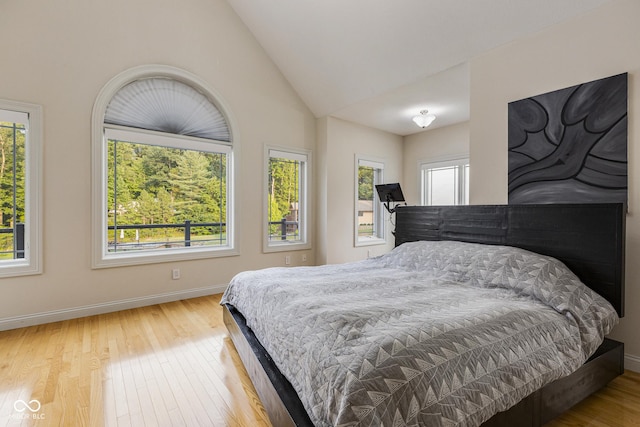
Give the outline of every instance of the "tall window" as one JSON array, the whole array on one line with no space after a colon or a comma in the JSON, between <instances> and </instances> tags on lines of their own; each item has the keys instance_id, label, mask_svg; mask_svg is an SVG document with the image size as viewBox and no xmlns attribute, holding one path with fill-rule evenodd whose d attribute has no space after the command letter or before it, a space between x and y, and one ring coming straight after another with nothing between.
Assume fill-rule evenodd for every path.
<instances>
[{"instance_id":1,"label":"tall window","mask_svg":"<svg viewBox=\"0 0 640 427\"><path fill-rule=\"evenodd\" d=\"M100 213L94 258L94 267L154 262L233 254L231 203L232 161L233 150L230 131L225 117L213 101L214 97L193 77L180 72L170 75L138 76L117 89L106 104L100 125L101 139L93 148L99 148L102 175L94 178L100 187L99 209Z\"/></svg>"},{"instance_id":2,"label":"tall window","mask_svg":"<svg viewBox=\"0 0 640 427\"><path fill-rule=\"evenodd\" d=\"M469 203L469 163L468 159L459 159L451 161L432 163L426 163L421 165L422 177L422 205L465 205Z\"/></svg>"},{"instance_id":3,"label":"tall window","mask_svg":"<svg viewBox=\"0 0 640 427\"><path fill-rule=\"evenodd\" d=\"M266 194L266 224L265 251L297 249L305 249L309 247L309 242L307 234L307 192L309 156L309 151L292 150L266 147L266 181L267 185Z\"/></svg>"},{"instance_id":4,"label":"tall window","mask_svg":"<svg viewBox=\"0 0 640 427\"><path fill-rule=\"evenodd\" d=\"M41 269L40 186L41 144L41 107L33 105L0 100L0 277L41 273Z\"/></svg>"},{"instance_id":5,"label":"tall window","mask_svg":"<svg viewBox=\"0 0 640 427\"><path fill-rule=\"evenodd\" d=\"M356 168L357 172L356 183L356 197L355 204L356 208L355 227L355 245L381 244L385 242L383 212L382 205L378 199L375 185L383 183L383 178L384 164L379 162L356 157Z\"/></svg>"}]
</instances>

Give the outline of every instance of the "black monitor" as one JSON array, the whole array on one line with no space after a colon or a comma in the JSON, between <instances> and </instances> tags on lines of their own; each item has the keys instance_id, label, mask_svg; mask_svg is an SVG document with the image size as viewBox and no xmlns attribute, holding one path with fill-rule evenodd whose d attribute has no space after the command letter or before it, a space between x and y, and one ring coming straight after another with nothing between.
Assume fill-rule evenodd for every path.
<instances>
[{"instance_id":1,"label":"black monitor","mask_svg":"<svg viewBox=\"0 0 640 427\"><path fill-rule=\"evenodd\" d=\"M387 210L391 213L395 212L395 207L393 210L388 207L390 203L404 202L405 200L399 183L392 183L388 184L379 184L375 186L379 197L379 200L384 203Z\"/></svg>"}]
</instances>

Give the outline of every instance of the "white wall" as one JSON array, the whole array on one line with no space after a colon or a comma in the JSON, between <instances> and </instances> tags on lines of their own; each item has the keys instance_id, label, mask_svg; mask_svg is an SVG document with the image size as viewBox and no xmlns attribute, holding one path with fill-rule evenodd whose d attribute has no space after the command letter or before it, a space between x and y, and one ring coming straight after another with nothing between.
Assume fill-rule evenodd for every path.
<instances>
[{"instance_id":1,"label":"white wall","mask_svg":"<svg viewBox=\"0 0 640 427\"><path fill-rule=\"evenodd\" d=\"M471 64L471 115L470 130L471 204L507 203L507 106L509 102L625 72L629 72L629 124L628 131L629 187L629 213L627 217L626 316L611 336L625 342L627 365L640 370L640 336L636 330L640 320L640 263L636 262L640 254L640 203L638 181L640 162L640 121L637 110L640 105L640 51L638 47L640 43L640 2L636 0L619 0L608 4L580 17L500 48L473 60Z\"/></svg>"},{"instance_id":2,"label":"white wall","mask_svg":"<svg viewBox=\"0 0 640 427\"><path fill-rule=\"evenodd\" d=\"M420 188L421 173L420 168L421 163L442 161L465 157L469 157L469 122L434 129L410 135L404 138L403 151L403 192L408 205L419 205L421 201Z\"/></svg>"},{"instance_id":3,"label":"white wall","mask_svg":"<svg viewBox=\"0 0 640 427\"><path fill-rule=\"evenodd\" d=\"M375 256L388 252L394 245L394 240L391 234L392 228L385 213L387 242L383 245L354 247L355 209L355 155L384 160L384 182L400 182L402 178L402 137L332 117L328 117L318 121L318 147L320 162L319 185L318 216L318 235L323 236L317 248L317 260L318 264L350 262L367 258L368 254Z\"/></svg>"},{"instance_id":4,"label":"white wall","mask_svg":"<svg viewBox=\"0 0 640 427\"><path fill-rule=\"evenodd\" d=\"M5 47L0 83L0 97L42 105L44 114L44 275L0 279L0 328L3 321L30 322L29 315L128 300L141 304L150 296L205 292L217 285L225 285L237 271L284 264L284 254L262 254L263 146L267 144L315 149L315 119L243 24L224 0L185 0L178 2L143 0L113 0L102 2L78 0L53 1L45 0L3 0L0 12L0 37ZM240 212L240 257L95 270L90 269L90 145L90 119L92 107L100 89L115 75L134 66L157 63L182 68L205 80L224 100L237 126L235 142L239 150L238 208ZM182 279L171 281L170 270L175 267L181 268ZM292 253L293 265L301 264L301 253ZM310 265L314 262L314 251L307 251Z\"/></svg>"}]
</instances>

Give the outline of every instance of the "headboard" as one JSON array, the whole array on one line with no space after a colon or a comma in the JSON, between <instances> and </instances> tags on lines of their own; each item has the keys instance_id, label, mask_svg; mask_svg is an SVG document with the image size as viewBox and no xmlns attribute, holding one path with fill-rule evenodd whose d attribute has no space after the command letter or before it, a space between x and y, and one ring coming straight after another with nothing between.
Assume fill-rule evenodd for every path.
<instances>
[{"instance_id":1,"label":"headboard","mask_svg":"<svg viewBox=\"0 0 640 427\"><path fill-rule=\"evenodd\" d=\"M453 240L477 243L505 245L518 247L559 259L573 271L585 284L609 301L622 318L624 313L625 231L626 206L621 203L598 204L482 205L454 206L400 206L396 211L395 246L405 242L423 240Z\"/></svg>"}]
</instances>

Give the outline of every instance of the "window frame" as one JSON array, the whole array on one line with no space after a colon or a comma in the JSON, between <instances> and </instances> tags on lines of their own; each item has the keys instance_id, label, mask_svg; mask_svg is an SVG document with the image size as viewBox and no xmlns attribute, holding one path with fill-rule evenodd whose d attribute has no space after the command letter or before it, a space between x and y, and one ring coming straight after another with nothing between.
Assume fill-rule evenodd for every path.
<instances>
[{"instance_id":1,"label":"window frame","mask_svg":"<svg viewBox=\"0 0 640 427\"><path fill-rule=\"evenodd\" d=\"M454 158L432 161L423 161L419 162L419 168L420 172L419 177L419 185L421 197L421 205L426 206L432 206L427 204L428 198L428 183L427 170L434 169L449 167L459 167L457 172L458 188L457 187L458 196L455 201L454 205L468 205L469 196L467 182L468 184L468 174L470 163L468 157L458 157Z\"/></svg>"},{"instance_id":2,"label":"window frame","mask_svg":"<svg viewBox=\"0 0 640 427\"><path fill-rule=\"evenodd\" d=\"M385 164L383 160L369 156L359 155L355 155L355 171L354 184L355 188L354 195L354 246L357 247L365 246L382 245L387 243L385 220L385 212L375 189L375 185L384 183L384 174ZM359 169L361 166L374 168L373 210L374 232L374 236L370 237L362 238L359 235L358 204L359 200ZM379 171L377 174L375 170Z\"/></svg>"},{"instance_id":3,"label":"window frame","mask_svg":"<svg viewBox=\"0 0 640 427\"><path fill-rule=\"evenodd\" d=\"M42 190L43 186L42 169L43 123L43 112L42 106L28 103L0 99L0 109L10 113L27 114L26 132L28 137L25 144L25 225L24 258L0 261L0 278L42 274L43 270L42 252Z\"/></svg>"},{"instance_id":4,"label":"window frame","mask_svg":"<svg viewBox=\"0 0 640 427\"><path fill-rule=\"evenodd\" d=\"M127 70L112 78L103 88L96 99L92 114L92 269L103 268L209 258L239 255L239 241L235 226L238 222L234 193L234 189L237 178L237 169L239 146L234 130L234 122L224 101L205 81L190 73L174 67L157 65L145 65ZM207 95L216 105L227 121L232 137L230 143L219 142L230 147L227 156L227 225L227 245L220 247L204 247L172 248L123 253L107 253L108 236L107 229L107 194L108 164L106 128L115 129L119 132L125 132L130 128L109 125L104 122L106 109L113 96L124 86L136 80L151 77L165 77L180 81ZM197 149L188 147L192 143L194 147L210 144L198 138L171 134L165 135L160 132L135 130L135 133L147 138L159 138L160 143L150 144L158 146L170 145L174 148ZM188 142L185 146L175 147L175 140ZM211 141L210 145L215 145L217 141Z\"/></svg>"},{"instance_id":5,"label":"window frame","mask_svg":"<svg viewBox=\"0 0 640 427\"><path fill-rule=\"evenodd\" d=\"M310 180L311 174L312 154L310 150L265 144L264 148L263 203L263 213L262 217L263 227L263 252L265 253L311 249L311 243L309 227L310 221L310 209L309 202L311 199ZM269 199L268 195L269 177L269 165L271 157L276 157L271 155L272 152L279 154L277 158L285 158L295 160L299 160L304 163L301 167L299 182L299 210L298 214L299 220L298 231L300 239L296 241L273 241L269 239Z\"/></svg>"}]
</instances>

